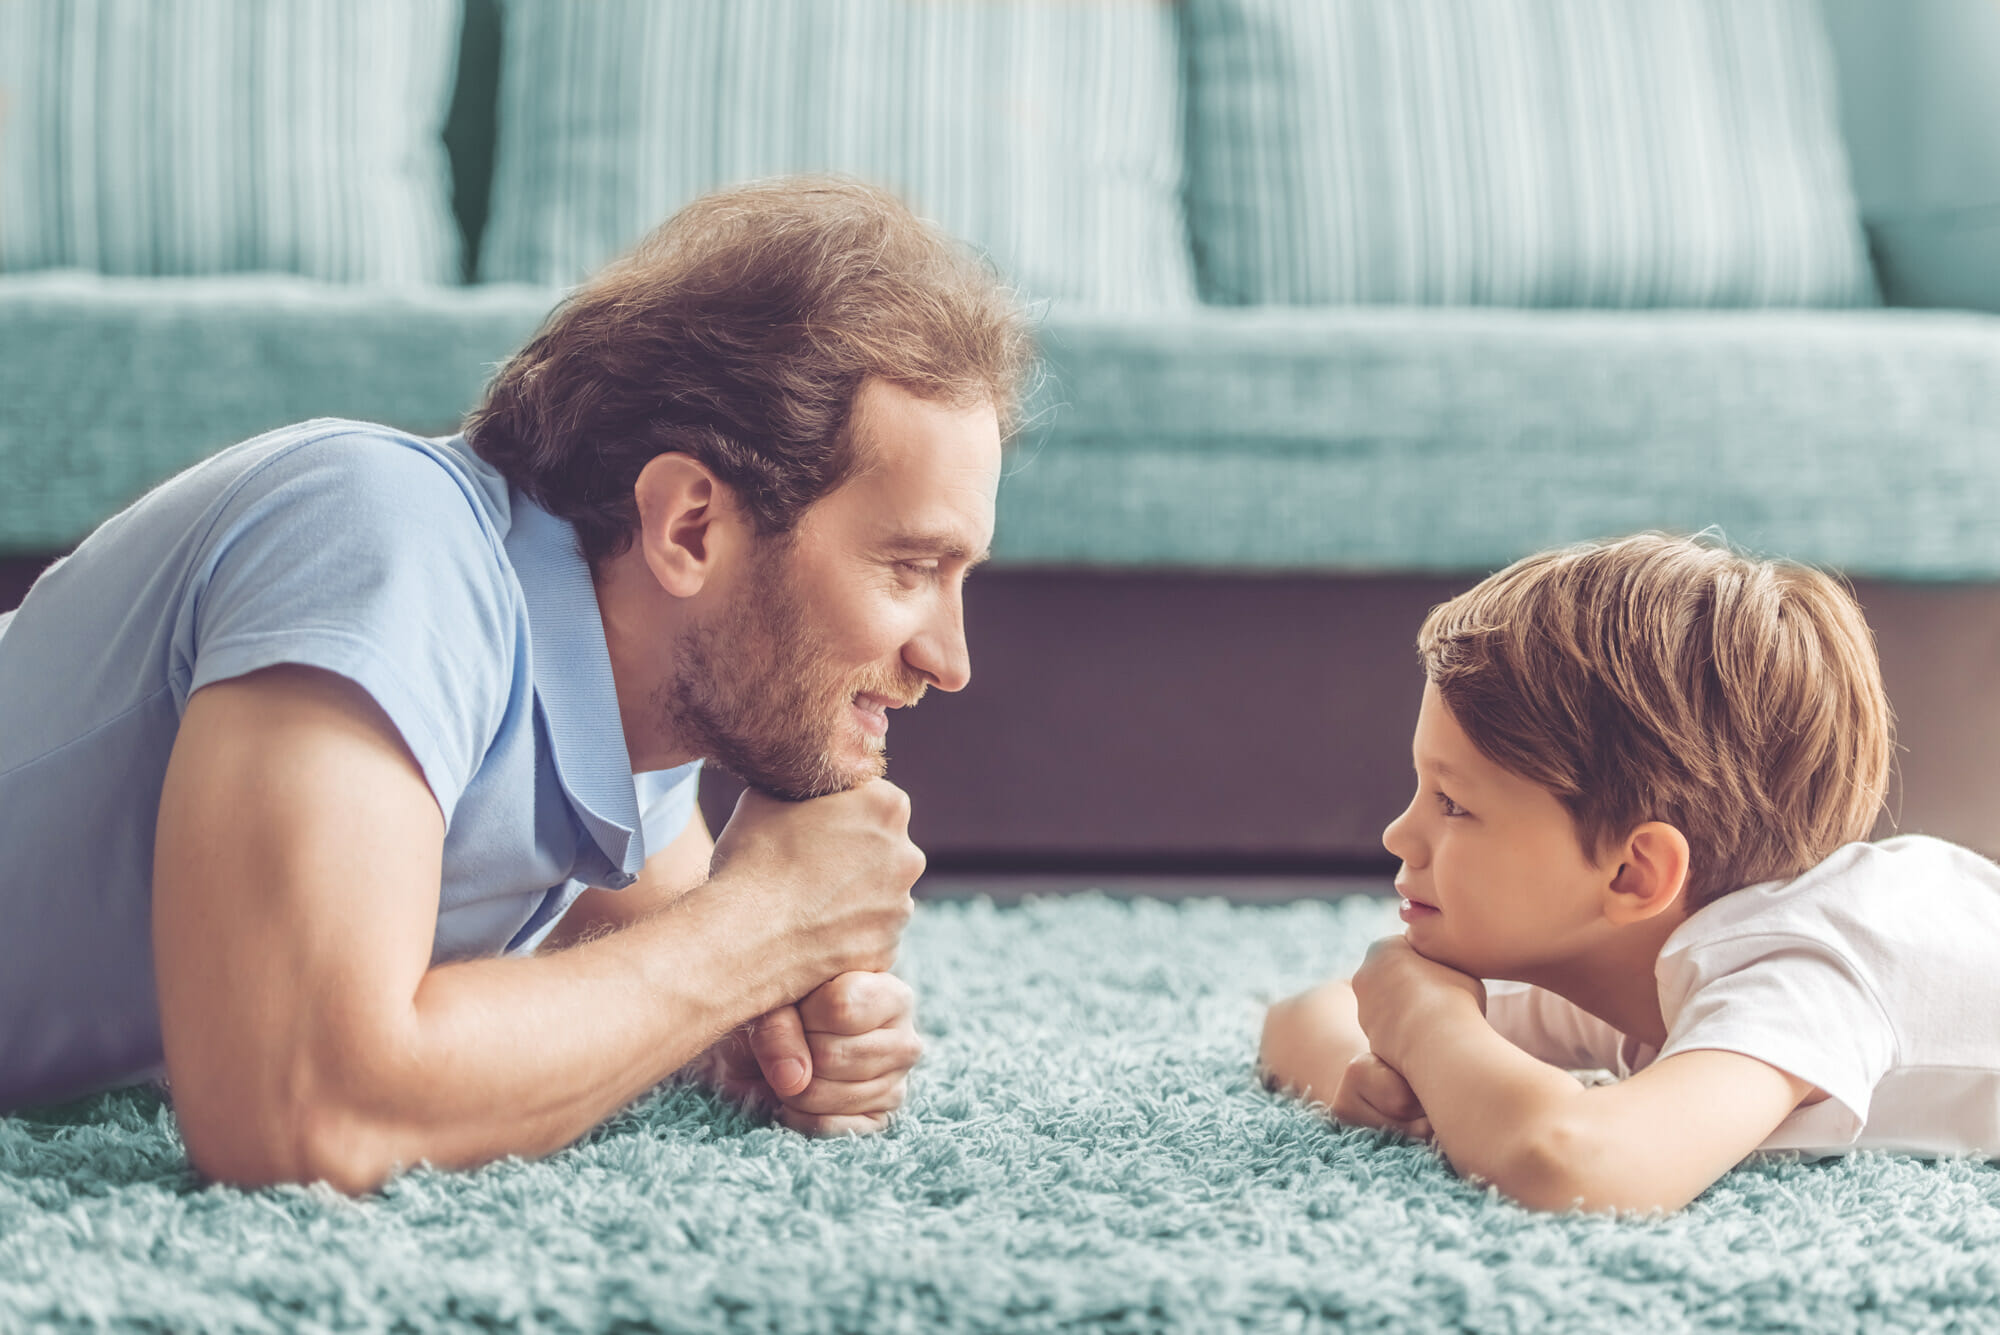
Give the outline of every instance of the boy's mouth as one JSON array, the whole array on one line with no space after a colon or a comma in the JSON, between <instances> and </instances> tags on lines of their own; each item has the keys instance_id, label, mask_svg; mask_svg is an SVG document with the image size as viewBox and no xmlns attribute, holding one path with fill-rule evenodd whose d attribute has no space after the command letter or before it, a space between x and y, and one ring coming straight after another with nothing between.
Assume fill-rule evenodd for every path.
<instances>
[{"instance_id":1,"label":"boy's mouth","mask_svg":"<svg viewBox=\"0 0 2000 1335\"><path fill-rule=\"evenodd\" d=\"M1400 897L1399 917L1407 923L1439 915L1441 911L1438 907L1415 897L1402 884L1395 887Z\"/></svg>"}]
</instances>

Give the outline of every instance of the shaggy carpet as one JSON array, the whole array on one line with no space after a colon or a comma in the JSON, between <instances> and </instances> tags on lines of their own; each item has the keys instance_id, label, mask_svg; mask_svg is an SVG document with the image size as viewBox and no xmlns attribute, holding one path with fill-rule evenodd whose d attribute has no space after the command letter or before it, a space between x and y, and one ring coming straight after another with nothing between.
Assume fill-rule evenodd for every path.
<instances>
[{"instance_id":1,"label":"shaggy carpet","mask_svg":"<svg viewBox=\"0 0 2000 1335\"><path fill-rule=\"evenodd\" d=\"M1395 925L1380 898L1262 907L1115 900L1093 895L999 908L982 901L922 905L903 953L931 1045L906 1114L888 1135L818 1143L758 1125L693 1088L668 1085L562 1154L461 1175L413 1171L370 1200L348 1201L322 1188L239 1192L190 1180L169 1113L154 1095L134 1090L0 1122L0 1329L199 1331L1073 1330L1874 1331L2000 1328L2000 1165L1863 1155L1820 1163L1766 1160L1735 1170L1680 1215L1650 1219L1535 1215L1458 1180L1427 1148L1335 1127L1256 1086L1251 1069L1261 1000L1356 963L1367 941Z\"/></svg>"}]
</instances>

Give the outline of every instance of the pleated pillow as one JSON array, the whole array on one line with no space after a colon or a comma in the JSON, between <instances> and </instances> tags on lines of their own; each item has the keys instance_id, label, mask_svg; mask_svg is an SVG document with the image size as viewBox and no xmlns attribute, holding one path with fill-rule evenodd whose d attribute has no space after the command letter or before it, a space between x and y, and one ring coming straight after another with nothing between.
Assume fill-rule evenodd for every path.
<instances>
[{"instance_id":1,"label":"pleated pillow","mask_svg":"<svg viewBox=\"0 0 2000 1335\"><path fill-rule=\"evenodd\" d=\"M270 269L340 282L446 282L460 279L460 234L450 209L450 172L441 134L455 75L460 17L455 0L0 0L0 270L78 267L115 275L193 275Z\"/></svg>"},{"instance_id":2,"label":"pleated pillow","mask_svg":"<svg viewBox=\"0 0 2000 1335\"><path fill-rule=\"evenodd\" d=\"M1203 295L1227 303L1405 303L1591 307L1853 305L1877 299L1838 127L1832 59L1815 0L1184 0L1190 68L1189 219Z\"/></svg>"},{"instance_id":3,"label":"pleated pillow","mask_svg":"<svg viewBox=\"0 0 2000 1335\"><path fill-rule=\"evenodd\" d=\"M683 204L722 185L807 171L840 171L892 190L918 211L986 252L1027 294L1126 309L1189 304L1195 299L1183 217L1180 84L1175 16L1165 0L594 0L508 0L503 9L503 57L493 198L480 272L485 279L570 284L629 247Z\"/></svg>"}]
</instances>

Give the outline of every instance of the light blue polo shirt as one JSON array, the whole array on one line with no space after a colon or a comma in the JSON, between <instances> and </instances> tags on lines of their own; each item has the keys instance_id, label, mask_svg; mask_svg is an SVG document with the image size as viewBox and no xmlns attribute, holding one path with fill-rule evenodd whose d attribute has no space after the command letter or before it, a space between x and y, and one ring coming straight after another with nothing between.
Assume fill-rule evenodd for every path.
<instances>
[{"instance_id":1,"label":"light blue polo shirt","mask_svg":"<svg viewBox=\"0 0 2000 1335\"><path fill-rule=\"evenodd\" d=\"M447 821L433 962L532 950L586 884L620 888L688 823L699 765L635 777L630 769L595 592L572 528L516 492L458 439L427 440L367 424L323 419L272 433L227 450L167 482L106 523L40 579L11 617L0 617L0 1109L59 1099L158 1075L163 1058L151 950L152 858L158 803L170 750L189 697L203 686L280 663L317 666L355 681L382 707L411 749Z\"/></svg>"}]
</instances>

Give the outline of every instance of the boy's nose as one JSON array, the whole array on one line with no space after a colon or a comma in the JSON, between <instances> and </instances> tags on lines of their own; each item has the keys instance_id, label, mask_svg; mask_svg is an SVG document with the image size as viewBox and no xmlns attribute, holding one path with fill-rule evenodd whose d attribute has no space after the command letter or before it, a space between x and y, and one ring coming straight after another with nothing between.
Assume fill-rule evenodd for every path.
<instances>
[{"instance_id":1,"label":"boy's nose","mask_svg":"<svg viewBox=\"0 0 2000 1335\"><path fill-rule=\"evenodd\" d=\"M1421 866L1421 841L1412 836L1409 826L1412 807L1408 807L1385 827L1382 836L1382 844L1388 852L1409 866Z\"/></svg>"}]
</instances>

